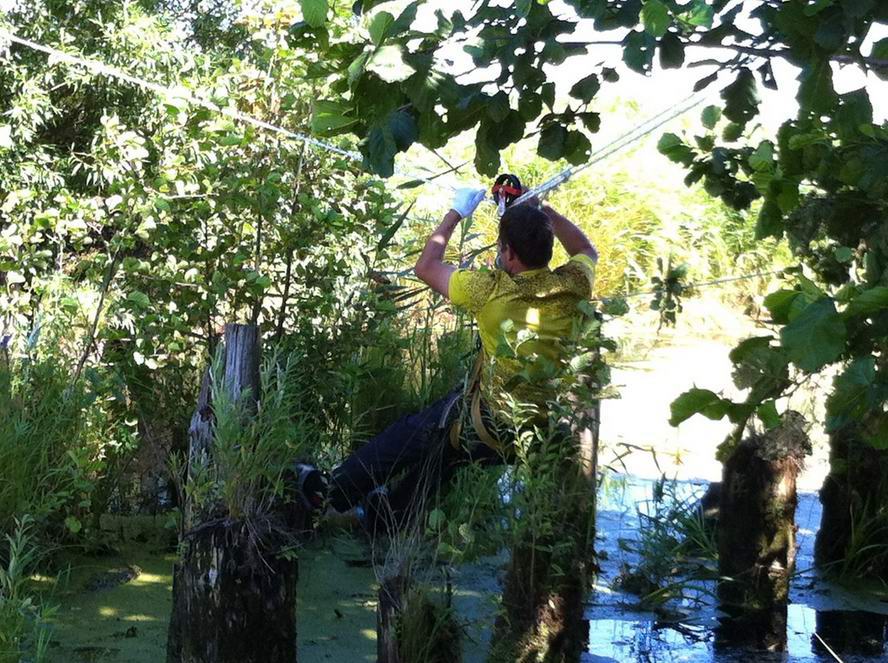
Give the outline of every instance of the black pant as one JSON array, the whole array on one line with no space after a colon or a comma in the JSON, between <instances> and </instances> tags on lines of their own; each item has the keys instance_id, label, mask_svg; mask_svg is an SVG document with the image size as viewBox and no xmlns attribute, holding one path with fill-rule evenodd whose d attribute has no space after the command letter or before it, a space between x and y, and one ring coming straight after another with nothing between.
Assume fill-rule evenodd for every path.
<instances>
[{"instance_id":1,"label":"black pant","mask_svg":"<svg viewBox=\"0 0 888 663\"><path fill-rule=\"evenodd\" d=\"M475 461L491 464L502 461L499 452L479 442L468 449L454 448L449 439L450 425L460 413L463 388L459 388L417 413L402 417L373 438L334 469L331 478L331 503L336 510L345 511L359 504L365 496L376 488L390 484L397 478L388 495L388 503L393 512L402 513L416 505L420 497L428 494L450 478L460 464Z\"/></svg>"}]
</instances>

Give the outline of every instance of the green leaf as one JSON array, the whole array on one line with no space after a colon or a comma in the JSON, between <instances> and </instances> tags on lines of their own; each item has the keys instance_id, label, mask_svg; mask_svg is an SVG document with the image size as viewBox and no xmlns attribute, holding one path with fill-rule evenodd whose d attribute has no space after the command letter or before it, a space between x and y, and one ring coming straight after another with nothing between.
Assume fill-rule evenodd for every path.
<instances>
[{"instance_id":1,"label":"green leaf","mask_svg":"<svg viewBox=\"0 0 888 663\"><path fill-rule=\"evenodd\" d=\"M865 87L840 96L841 104L835 114L835 124L841 138L848 139L859 135L861 126L872 125L873 117L873 107Z\"/></svg>"},{"instance_id":2,"label":"green leaf","mask_svg":"<svg viewBox=\"0 0 888 663\"><path fill-rule=\"evenodd\" d=\"M858 295L851 301L846 310L849 315L868 315L888 308L888 287L879 286L864 291Z\"/></svg>"},{"instance_id":3,"label":"green leaf","mask_svg":"<svg viewBox=\"0 0 888 663\"><path fill-rule=\"evenodd\" d=\"M538 94L530 92L524 92L521 96L518 103L518 111L526 122L534 120L541 115L543 103L542 97Z\"/></svg>"},{"instance_id":4,"label":"green leaf","mask_svg":"<svg viewBox=\"0 0 888 663\"><path fill-rule=\"evenodd\" d=\"M511 109L508 96L504 91L500 91L490 98L487 104L487 112L489 116L494 122L499 123L506 119Z\"/></svg>"},{"instance_id":5,"label":"green leaf","mask_svg":"<svg viewBox=\"0 0 888 663\"><path fill-rule=\"evenodd\" d=\"M783 232L783 215L779 206L774 200L766 200L760 210L756 225L755 236L758 239L763 239L767 237L773 237L780 238Z\"/></svg>"},{"instance_id":6,"label":"green leaf","mask_svg":"<svg viewBox=\"0 0 888 663\"><path fill-rule=\"evenodd\" d=\"M418 138L418 126L413 116L409 112L399 110L393 113L389 117L389 127L396 146L399 151L407 151L410 147Z\"/></svg>"},{"instance_id":7,"label":"green leaf","mask_svg":"<svg viewBox=\"0 0 888 663\"><path fill-rule=\"evenodd\" d=\"M827 432L833 432L853 420L859 420L874 408L873 398L876 394L873 389L876 378L875 356L856 357L842 373L835 378L832 391L827 399L826 408L827 415L826 426Z\"/></svg>"},{"instance_id":8,"label":"green leaf","mask_svg":"<svg viewBox=\"0 0 888 663\"><path fill-rule=\"evenodd\" d=\"M669 11L665 4L659 0L646 0L641 11L641 19L646 31L653 36L658 39L664 36L671 22Z\"/></svg>"},{"instance_id":9,"label":"green leaf","mask_svg":"<svg viewBox=\"0 0 888 663\"><path fill-rule=\"evenodd\" d=\"M631 32L623 39L623 60L627 67L639 73L644 74L650 70L653 59L655 42L652 37L643 32Z\"/></svg>"},{"instance_id":10,"label":"green leaf","mask_svg":"<svg viewBox=\"0 0 888 663\"><path fill-rule=\"evenodd\" d=\"M346 114L353 110L349 105L337 102L326 100L317 100L313 105L311 128L312 132L317 135L326 135L337 132L356 123L358 119L346 117Z\"/></svg>"},{"instance_id":11,"label":"green leaf","mask_svg":"<svg viewBox=\"0 0 888 663\"><path fill-rule=\"evenodd\" d=\"M391 44L377 48L367 63L367 70L372 71L384 81L390 83L405 81L415 73L415 69L404 61L403 46Z\"/></svg>"},{"instance_id":12,"label":"green leaf","mask_svg":"<svg viewBox=\"0 0 888 663\"><path fill-rule=\"evenodd\" d=\"M722 111L720 107L713 105L708 105L703 111L701 116L704 127L710 130L714 129L721 117Z\"/></svg>"},{"instance_id":13,"label":"green leaf","mask_svg":"<svg viewBox=\"0 0 888 663\"><path fill-rule=\"evenodd\" d=\"M566 138L564 147L565 151L565 157L569 163L576 166L584 164L588 159L591 154L591 143L586 135L579 131L569 131Z\"/></svg>"},{"instance_id":14,"label":"green leaf","mask_svg":"<svg viewBox=\"0 0 888 663\"><path fill-rule=\"evenodd\" d=\"M75 535L79 533L82 529L82 524L74 515L70 515L65 518L64 523L69 532Z\"/></svg>"},{"instance_id":15,"label":"green leaf","mask_svg":"<svg viewBox=\"0 0 888 663\"><path fill-rule=\"evenodd\" d=\"M671 416L669 422L671 426L677 426L695 414L701 414L710 419L717 420L721 419L728 414L731 403L709 390L701 389L695 387L682 394L672 402L670 406Z\"/></svg>"},{"instance_id":16,"label":"green leaf","mask_svg":"<svg viewBox=\"0 0 888 663\"><path fill-rule=\"evenodd\" d=\"M440 509L436 508L431 511L428 516L428 525L430 529L436 531L442 528L446 521L446 514Z\"/></svg>"},{"instance_id":17,"label":"green leaf","mask_svg":"<svg viewBox=\"0 0 888 663\"><path fill-rule=\"evenodd\" d=\"M679 37L672 33L668 33L659 41L659 55L661 67L665 69L679 68L684 64L685 58L685 48Z\"/></svg>"},{"instance_id":18,"label":"green leaf","mask_svg":"<svg viewBox=\"0 0 888 663\"><path fill-rule=\"evenodd\" d=\"M369 27L369 33L374 46L380 46L386 37L388 29L394 22L394 16L390 13L386 11L380 11L374 15Z\"/></svg>"},{"instance_id":19,"label":"green leaf","mask_svg":"<svg viewBox=\"0 0 888 663\"><path fill-rule=\"evenodd\" d=\"M714 9L703 0L694 0L692 8L690 10L679 15L679 18L690 26L710 28L712 26L714 14Z\"/></svg>"},{"instance_id":20,"label":"green leaf","mask_svg":"<svg viewBox=\"0 0 888 663\"><path fill-rule=\"evenodd\" d=\"M772 430L781 424L781 418L777 410L775 401L769 400L759 406L756 410L757 415L764 425L767 430Z\"/></svg>"},{"instance_id":21,"label":"green leaf","mask_svg":"<svg viewBox=\"0 0 888 663\"><path fill-rule=\"evenodd\" d=\"M302 9L305 22L310 26L314 28L322 27L326 23L329 7L328 0L299 0Z\"/></svg>"},{"instance_id":22,"label":"green leaf","mask_svg":"<svg viewBox=\"0 0 888 663\"><path fill-rule=\"evenodd\" d=\"M806 306L800 314L781 330L781 342L792 362L801 369L808 372L815 372L824 366L837 360L845 349L846 335L845 323L837 312L833 300L829 298L823 298Z\"/></svg>"},{"instance_id":23,"label":"green leaf","mask_svg":"<svg viewBox=\"0 0 888 663\"><path fill-rule=\"evenodd\" d=\"M375 126L369 131L365 142L369 166L372 171L383 177L390 177L394 172L394 158L398 150L389 124L383 127Z\"/></svg>"},{"instance_id":24,"label":"green leaf","mask_svg":"<svg viewBox=\"0 0 888 663\"><path fill-rule=\"evenodd\" d=\"M721 95L725 102L724 114L726 118L738 124L745 125L758 111L759 97L754 74L747 68L742 68L735 80L722 91Z\"/></svg>"},{"instance_id":25,"label":"green leaf","mask_svg":"<svg viewBox=\"0 0 888 663\"><path fill-rule=\"evenodd\" d=\"M133 303L142 308L146 308L150 306L150 300L148 296L144 293L140 291L136 290L129 293L127 297L127 300Z\"/></svg>"},{"instance_id":26,"label":"green leaf","mask_svg":"<svg viewBox=\"0 0 888 663\"><path fill-rule=\"evenodd\" d=\"M674 162L680 163L686 166L690 166L694 159L694 153L692 149L683 143L683 141L676 135L672 133L665 133L658 141L657 148L659 152Z\"/></svg>"},{"instance_id":27,"label":"green leaf","mask_svg":"<svg viewBox=\"0 0 888 663\"><path fill-rule=\"evenodd\" d=\"M347 80L350 88L354 88L355 84L359 81L365 70L370 54L367 50L355 58L348 67L347 72L348 76Z\"/></svg>"},{"instance_id":28,"label":"green leaf","mask_svg":"<svg viewBox=\"0 0 888 663\"><path fill-rule=\"evenodd\" d=\"M736 141L743 135L744 125L732 122L730 123L726 125L722 133L722 137L725 141L732 142Z\"/></svg>"},{"instance_id":29,"label":"green leaf","mask_svg":"<svg viewBox=\"0 0 888 663\"><path fill-rule=\"evenodd\" d=\"M750 156L748 160L750 166L756 171L763 171L771 169L774 163L774 146L769 140L763 140L758 146L754 152Z\"/></svg>"},{"instance_id":30,"label":"green leaf","mask_svg":"<svg viewBox=\"0 0 888 663\"><path fill-rule=\"evenodd\" d=\"M764 300L764 305L770 313L774 323L784 325L789 323L789 315L792 305L795 300L801 293L796 290L791 290L783 289L771 293L766 296Z\"/></svg>"},{"instance_id":31,"label":"green leaf","mask_svg":"<svg viewBox=\"0 0 888 663\"><path fill-rule=\"evenodd\" d=\"M567 130L559 124L549 126L541 131L538 147L538 154L547 159L554 161L560 159L565 155L566 149L565 145L567 138Z\"/></svg>"},{"instance_id":32,"label":"green leaf","mask_svg":"<svg viewBox=\"0 0 888 663\"><path fill-rule=\"evenodd\" d=\"M587 104L592 100L600 88L600 82L597 74L590 74L573 85L568 94L573 97L582 101Z\"/></svg>"},{"instance_id":33,"label":"green leaf","mask_svg":"<svg viewBox=\"0 0 888 663\"><path fill-rule=\"evenodd\" d=\"M406 209L395 221L391 226L387 228L381 236L377 244L377 252L380 252L386 248L405 221L415 202L415 201L409 204Z\"/></svg>"},{"instance_id":34,"label":"green leaf","mask_svg":"<svg viewBox=\"0 0 888 663\"><path fill-rule=\"evenodd\" d=\"M871 58L881 60L888 60L888 38L884 38L874 43L870 55ZM888 80L888 67L884 66L877 66L872 69L880 79Z\"/></svg>"},{"instance_id":35,"label":"green leaf","mask_svg":"<svg viewBox=\"0 0 888 663\"><path fill-rule=\"evenodd\" d=\"M837 99L833 85L832 76L832 69L828 60L818 60L808 64L804 67L800 76L800 83L797 98L803 110L810 110L816 113L824 113L832 109Z\"/></svg>"}]
</instances>

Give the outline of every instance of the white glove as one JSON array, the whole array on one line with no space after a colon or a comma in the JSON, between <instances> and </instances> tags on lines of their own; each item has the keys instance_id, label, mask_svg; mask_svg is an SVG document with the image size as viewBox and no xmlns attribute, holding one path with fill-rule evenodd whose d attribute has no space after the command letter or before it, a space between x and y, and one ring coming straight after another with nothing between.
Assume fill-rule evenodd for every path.
<instances>
[{"instance_id":1,"label":"white glove","mask_svg":"<svg viewBox=\"0 0 888 663\"><path fill-rule=\"evenodd\" d=\"M461 188L456 190L454 201L451 208L459 214L463 219L471 216L478 206L486 197L486 190L477 188Z\"/></svg>"}]
</instances>

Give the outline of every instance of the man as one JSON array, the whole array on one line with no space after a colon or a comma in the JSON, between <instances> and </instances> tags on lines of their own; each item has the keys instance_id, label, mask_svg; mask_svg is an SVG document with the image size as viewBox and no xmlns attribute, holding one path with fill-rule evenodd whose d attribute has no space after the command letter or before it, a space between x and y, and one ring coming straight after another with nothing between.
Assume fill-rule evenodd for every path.
<instances>
[{"instance_id":1,"label":"man","mask_svg":"<svg viewBox=\"0 0 888 663\"><path fill-rule=\"evenodd\" d=\"M460 269L444 261L445 249L459 221L471 215L486 195L483 189L459 189L452 207L428 240L415 267L416 276L455 305L470 312L477 321L484 360L478 364L478 376L465 392L461 387L419 413L404 417L379 434L332 471L330 499L335 510L344 511L359 504L371 493L378 496L392 476L407 474L385 500L391 513L398 514L409 510L424 485L433 487L446 478L461 461L496 462L501 456L505 436L498 431L508 408L508 396L533 404L543 414L547 396L543 389L527 383L509 387L523 364L519 359L496 356L502 340L514 342L523 329L535 333L531 342L521 344L521 351L554 360L560 355L560 339L566 338L579 314L578 303L591 297L597 256L596 248L577 226L548 206L537 207L538 201L508 208L499 223L497 269ZM462 406L471 410L471 426L478 441L467 450L450 434L454 413ZM556 237L571 258L555 271L549 269Z\"/></svg>"}]
</instances>

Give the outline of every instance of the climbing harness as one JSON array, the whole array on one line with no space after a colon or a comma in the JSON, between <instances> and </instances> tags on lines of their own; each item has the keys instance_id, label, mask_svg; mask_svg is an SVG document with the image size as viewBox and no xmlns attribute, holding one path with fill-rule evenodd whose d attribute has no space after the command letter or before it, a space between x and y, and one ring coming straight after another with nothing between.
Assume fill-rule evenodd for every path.
<instances>
[{"instance_id":1,"label":"climbing harness","mask_svg":"<svg viewBox=\"0 0 888 663\"><path fill-rule=\"evenodd\" d=\"M497 177L492 188L492 197L494 202L497 206L499 216L502 216L507 208L511 206L523 193L522 185L518 177L513 174L504 173Z\"/></svg>"}]
</instances>

